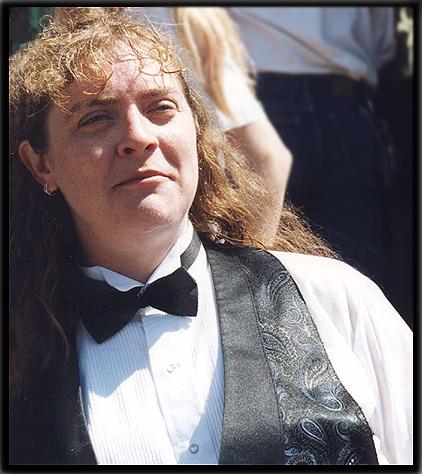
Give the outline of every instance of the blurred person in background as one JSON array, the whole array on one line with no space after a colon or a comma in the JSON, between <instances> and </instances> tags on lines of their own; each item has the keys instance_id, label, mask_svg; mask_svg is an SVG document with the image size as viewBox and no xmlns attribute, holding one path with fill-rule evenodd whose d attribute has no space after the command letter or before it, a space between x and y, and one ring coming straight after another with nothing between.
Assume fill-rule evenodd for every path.
<instances>
[{"instance_id":1,"label":"blurred person in background","mask_svg":"<svg viewBox=\"0 0 422 474\"><path fill-rule=\"evenodd\" d=\"M388 129L376 116L373 106L373 93L377 85L379 68L394 57L395 48L393 8L379 7L229 7L229 12L239 28L246 47L258 71L257 94L276 129L292 153L294 161L287 189L287 198L302 210L313 226L345 260L376 281L384 290L386 286L387 205L386 190L392 181L395 155Z\"/></svg>"}]
</instances>

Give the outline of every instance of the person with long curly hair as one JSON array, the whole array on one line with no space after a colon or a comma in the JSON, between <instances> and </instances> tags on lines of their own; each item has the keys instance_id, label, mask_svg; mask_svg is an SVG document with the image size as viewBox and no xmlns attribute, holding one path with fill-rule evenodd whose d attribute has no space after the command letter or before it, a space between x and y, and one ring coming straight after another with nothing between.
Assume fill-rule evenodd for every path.
<instances>
[{"instance_id":1,"label":"person with long curly hair","mask_svg":"<svg viewBox=\"0 0 422 474\"><path fill-rule=\"evenodd\" d=\"M276 237L266 240L256 218L272 203L271 197L245 159L216 128L168 40L149 27L120 14L118 7L68 7L35 38L9 59L10 168L10 377L9 464L102 464L106 465L179 464L407 464L411 463L411 332L375 284L336 257L287 204L283 208Z\"/></svg>"}]
</instances>

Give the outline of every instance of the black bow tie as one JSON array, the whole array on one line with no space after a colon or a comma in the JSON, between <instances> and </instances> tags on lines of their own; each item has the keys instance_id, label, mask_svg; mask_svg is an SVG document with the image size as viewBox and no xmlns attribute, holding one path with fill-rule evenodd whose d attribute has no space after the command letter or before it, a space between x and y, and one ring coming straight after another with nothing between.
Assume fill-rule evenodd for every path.
<instances>
[{"instance_id":1,"label":"black bow tie","mask_svg":"<svg viewBox=\"0 0 422 474\"><path fill-rule=\"evenodd\" d=\"M140 308L150 306L175 316L196 316L198 304L198 290L196 282L186 271L197 257L201 244L198 236L195 231L189 246L181 256L181 266L174 272L147 285L133 288L127 292L122 292L110 286L105 282L92 279L84 275L78 285L81 305L83 309L82 317L85 327L97 343L101 343L123 328Z\"/></svg>"}]
</instances>

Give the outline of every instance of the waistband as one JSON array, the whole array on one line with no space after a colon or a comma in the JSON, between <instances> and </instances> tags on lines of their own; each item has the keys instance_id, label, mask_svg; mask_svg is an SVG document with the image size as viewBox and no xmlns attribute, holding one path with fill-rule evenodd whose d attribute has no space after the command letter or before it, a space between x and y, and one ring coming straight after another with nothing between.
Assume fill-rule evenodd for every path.
<instances>
[{"instance_id":1,"label":"waistband","mask_svg":"<svg viewBox=\"0 0 422 474\"><path fill-rule=\"evenodd\" d=\"M310 93L311 95L320 94L328 94L334 96L348 98L358 98L367 99L372 97L373 89L365 80L355 80L346 76L333 74L289 74L269 72L260 72L257 76L257 92L262 97L276 95L282 92L290 94L299 94Z\"/></svg>"}]
</instances>

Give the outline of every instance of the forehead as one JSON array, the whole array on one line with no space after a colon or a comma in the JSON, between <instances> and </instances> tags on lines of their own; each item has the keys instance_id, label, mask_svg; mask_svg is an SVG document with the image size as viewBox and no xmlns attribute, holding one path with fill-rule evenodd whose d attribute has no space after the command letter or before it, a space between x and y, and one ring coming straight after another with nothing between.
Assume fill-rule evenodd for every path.
<instances>
[{"instance_id":1,"label":"forehead","mask_svg":"<svg viewBox=\"0 0 422 474\"><path fill-rule=\"evenodd\" d=\"M74 108L78 103L98 97L118 97L133 94L139 95L148 94L152 91L163 91L167 90L184 95L181 79L177 73L166 72L162 71L161 63L155 59L149 58L147 53L140 59L135 55L130 47L123 43L119 43L109 50L110 56L110 63L106 68L107 78L101 77L95 74L90 74L86 80L75 82L69 86L66 95L67 99L65 107L67 110Z\"/></svg>"}]
</instances>

